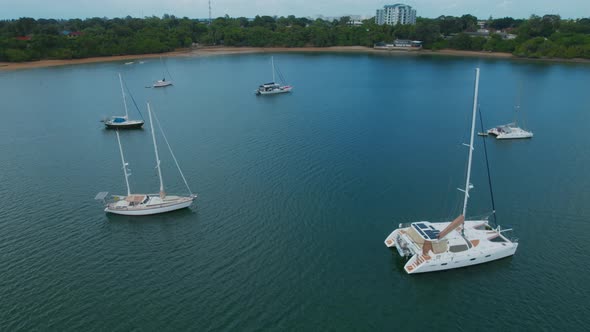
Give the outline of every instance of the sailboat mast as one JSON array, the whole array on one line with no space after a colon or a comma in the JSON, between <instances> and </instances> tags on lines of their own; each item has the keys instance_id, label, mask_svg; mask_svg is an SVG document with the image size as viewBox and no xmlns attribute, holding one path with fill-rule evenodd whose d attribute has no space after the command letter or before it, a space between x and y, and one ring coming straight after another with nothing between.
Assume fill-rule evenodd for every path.
<instances>
[{"instance_id":1,"label":"sailboat mast","mask_svg":"<svg viewBox=\"0 0 590 332\"><path fill-rule=\"evenodd\" d=\"M124 90L121 74L120 73L118 74L119 76L120 83L123 99L125 111L125 119L128 119L128 110L126 102L126 96Z\"/></svg>"},{"instance_id":2,"label":"sailboat mast","mask_svg":"<svg viewBox=\"0 0 590 332\"><path fill-rule=\"evenodd\" d=\"M272 82L275 83L275 71L274 62L274 58L275 57L271 56L271 60L272 74L273 77Z\"/></svg>"},{"instance_id":3,"label":"sailboat mast","mask_svg":"<svg viewBox=\"0 0 590 332\"><path fill-rule=\"evenodd\" d=\"M469 149L469 155L468 160L466 181L464 202L463 209L463 216L466 217L466 212L469 195L471 170L473 153L475 123L478 101L479 77L480 73L479 68L476 68L475 90L474 93L473 108L471 129Z\"/></svg>"},{"instance_id":4,"label":"sailboat mast","mask_svg":"<svg viewBox=\"0 0 590 332\"><path fill-rule=\"evenodd\" d=\"M156 166L158 171L158 175L160 183L160 193L159 193L161 198L165 197L164 187L160 165L160 161L158 153L157 145L156 141L154 128L153 124L152 115L149 102L147 105L149 117L152 136L155 154L157 164Z\"/></svg>"},{"instance_id":5,"label":"sailboat mast","mask_svg":"<svg viewBox=\"0 0 590 332\"><path fill-rule=\"evenodd\" d=\"M128 179L129 174L127 172L127 165L128 165L125 161L121 143L119 133L117 129L116 134L120 151L120 154L124 172L125 179L127 190L127 196L129 196L131 195L130 191L130 187Z\"/></svg>"}]
</instances>

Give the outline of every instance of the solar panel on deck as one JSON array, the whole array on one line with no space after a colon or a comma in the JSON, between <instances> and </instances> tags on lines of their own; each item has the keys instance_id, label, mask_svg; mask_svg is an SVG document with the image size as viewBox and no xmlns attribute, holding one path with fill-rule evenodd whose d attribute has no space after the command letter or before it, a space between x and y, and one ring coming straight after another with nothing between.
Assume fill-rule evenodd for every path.
<instances>
[{"instance_id":1,"label":"solar panel on deck","mask_svg":"<svg viewBox=\"0 0 590 332\"><path fill-rule=\"evenodd\" d=\"M424 237L426 236L424 232L420 229L418 227L417 231Z\"/></svg>"},{"instance_id":2,"label":"solar panel on deck","mask_svg":"<svg viewBox=\"0 0 590 332\"><path fill-rule=\"evenodd\" d=\"M429 239L436 239L438 237L439 231L435 230L425 230L424 232Z\"/></svg>"},{"instance_id":3,"label":"solar panel on deck","mask_svg":"<svg viewBox=\"0 0 590 332\"><path fill-rule=\"evenodd\" d=\"M429 227L427 226L423 223L416 223L416 226L421 229L426 229Z\"/></svg>"}]
</instances>

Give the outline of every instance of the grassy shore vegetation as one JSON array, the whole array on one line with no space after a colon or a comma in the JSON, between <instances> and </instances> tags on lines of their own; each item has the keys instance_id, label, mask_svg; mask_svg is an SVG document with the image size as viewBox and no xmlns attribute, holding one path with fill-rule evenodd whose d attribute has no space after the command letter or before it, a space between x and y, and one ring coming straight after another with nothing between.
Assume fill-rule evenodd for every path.
<instances>
[{"instance_id":1,"label":"grassy shore vegetation","mask_svg":"<svg viewBox=\"0 0 590 332\"><path fill-rule=\"evenodd\" d=\"M543 58L590 58L590 18L571 20L561 19L558 15L532 16L528 19L499 18L487 20L488 36L477 36L477 18L471 15L464 15L460 17L442 16L435 19L418 18L416 25L381 26L375 24L373 19L363 21L361 25L350 25L348 16L332 22L320 19L312 20L293 16L283 17L257 16L253 19L220 17L210 23L192 19L165 15L161 17L131 18L98 18L61 20L24 18L0 21L0 61L18 62L45 59L75 59L100 56L158 53L199 45L212 45L266 47L294 47L371 46L379 42L390 42L396 39L411 39L423 41L426 49L449 49L498 52L508 52L520 57Z\"/></svg>"}]
</instances>

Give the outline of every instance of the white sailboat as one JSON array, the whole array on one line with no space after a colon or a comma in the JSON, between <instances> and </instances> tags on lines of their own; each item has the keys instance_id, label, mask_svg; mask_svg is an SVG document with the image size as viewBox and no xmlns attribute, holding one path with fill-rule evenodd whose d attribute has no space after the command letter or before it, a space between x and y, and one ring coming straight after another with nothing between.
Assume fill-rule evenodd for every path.
<instances>
[{"instance_id":1,"label":"white sailboat","mask_svg":"<svg viewBox=\"0 0 590 332\"><path fill-rule=\"evenodd\" d=\"M273 78L272 82L266 83L259 86L255 93L258 95L269 95L274 94L287 93L291 91L294 87L287 85L283 85L276 83L275 74L276 68L275 70L274 59L271 55L272 78ZM282 76L279 72L279 76L282 77Z\"/></svg>"},{"instance_id":2,"label":"white sailboat","mask_svg":"<svg viewBox=\"0 0 590 332\"><path fill-rule=\"evenodd\" d=\"M165 87L173 85L172 81L168 80L167 81L164 73L163 76L162 80L160 80L156 81L153 85L154 88L158 88ZM162 65L165 69L166 68L163 62L161 57L160 56L160 61ZM166 70L167 72L167 69Z\"/></svg>"},{"instance_id":3,"label":"white sailboat","mask_svg":"<svg viewBox=\"0 0 590 332\"><path fill-rule=\"evenodd\" d=\"M125 111L125 116L114 116L109 119L105 121L105 127L113 129L126 129L141 128L145 122L142 120L130 120L129 118L125 92L121 75L119 72L119 78L123 100L124 107Z\"/></svg>"},{"instance_id":4,"label":"white sailboat","mask_svg":"<svg viewBox=\"0 0 590 332\"><path fill-rule=\"evenodd\" d=\"M469 150L465 188L460 190L464 193L464 198L462 214L452 221L448 222L435 222L421 221L408 224L401 224L385 239L385 246L392 248L396 248L400 256L410 257L403 269L409 274L439 271L480 264L514 255L518 246L517 242L509 239L503 233L510 230L503 230L499 227L492 228L487 219L479 220L465 220L469 196L469 192L473 187L470 181L473 152L475 124L479 83L479 67L476 71L475 90Z\"/></svg>"},{"instance_id":5,"label":"white sailboat","mask_svg":"<svg viewBox=\"0 0 590 332\"><path fill-rule=\"evenodd\" d=\"M102 200L105 205L105 212L123 215L131 215L136 216L157 214L185 208L190 206L197 196L192 193L166 138L158 121L159 128L182 178L189 192L189 196L183 196L167 195L164 189L164 185L160 166L160 162L155 134L152 117L152 112L149 103L147 104L153 143L159 180L160 184L160 189L158 194L132 194L128 178L131 174L127 168L129 164L125 160L123 151L118 131L116 132L127 190L127 195L118 195L112 196L113 201L108 202L104 199L108 196L108 192L102 192L98 193L95 199ZM157 120L155 113L154 116Z\"/></svg>"},{"instance_id":6,"label":"white sailboat","mask_svg":"<svg viewBox=\"0 0 590 332\"><path fill-rule=\"evenodd\" d=\"M156 81L153 85L154 88L157 88L169 86L173 85L172 81L166 81L165 75L162 80L160 80Z\"/></svg>"}]
</instances>

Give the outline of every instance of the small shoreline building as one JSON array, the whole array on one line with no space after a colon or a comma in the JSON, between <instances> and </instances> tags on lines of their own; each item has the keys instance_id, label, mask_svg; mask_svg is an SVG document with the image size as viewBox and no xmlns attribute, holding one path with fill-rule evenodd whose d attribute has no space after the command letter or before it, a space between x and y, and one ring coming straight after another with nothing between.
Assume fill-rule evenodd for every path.
<instances>
[{"instance_id":1,"label":"small shoreline building","mask_svg":"<svg viewBox=\"0 0 590 332\"><path fill-rule=\"evenodd\" d=\"M411 7L411 6L403 4L396 4L392 5L387 5L382 9L377 9L375 19L375 23L379 25L385 24L394 26L398 24L403 24L401 25L409 24L416 25L416 10Z\"/></svg>"},{"instance_id":2,"label":"small shoreline building","mask_svg":"<svg viewBox=\"0 0 590 332\"><path fill-rule=\"evenodd\" d=\"M414 51L418 51L422 49L422 41L412 40L406 40L396 39L393 43L389 44L383 42L374 44L374 49L387 50L393 50Z\"/></svg>"}]
</instances>

